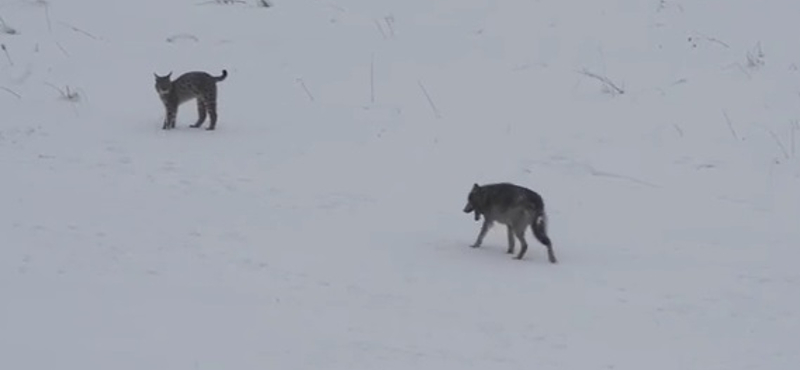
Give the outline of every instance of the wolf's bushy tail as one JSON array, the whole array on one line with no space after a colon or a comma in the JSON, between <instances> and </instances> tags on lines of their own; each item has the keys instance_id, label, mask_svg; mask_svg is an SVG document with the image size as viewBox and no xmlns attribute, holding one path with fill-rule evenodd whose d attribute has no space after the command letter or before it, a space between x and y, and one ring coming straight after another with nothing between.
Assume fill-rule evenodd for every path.
<instances>
[{"instance_id":1,"label":"wolf's bushy tail","mask_svg":"<svg viewBox=\"0 0 800 370\"><path fill-rule=\"evenodd\" d=\"M532 225L533 233L537 240L538 240L547 247L548 254L548 258L551 263L556 263L557 261L553 250L552 243L550 239L547 234L547 227L548 221L547 214L542 206L535 214L534 219Z\"/></svg>"},{"instance_id":2,"label":"wolf's bushy tail","mask_svg":"<svg viewBox=\"0 0 800 370\"><path fill-rule=\"evenodd\" d=\"M226 69L223 69L222 72L221 76L215 76L213 77L216 82L219 82L225 80L226 76L227 78L227 73Z\"/></svg>"},{"instance_id":3,"label":"wolf's bushy tail","mask_svg":"<svg viewBox=\"0 0 800 370\"><path fill-rule=\"evenodd\" d=\"M532 226L533 232L536 238L543 244L549 247L552 246L551 241L547 235L547 225L548 221L547 216L544 210L539 210L535 215Z\"/></svg>"}]
</instances>

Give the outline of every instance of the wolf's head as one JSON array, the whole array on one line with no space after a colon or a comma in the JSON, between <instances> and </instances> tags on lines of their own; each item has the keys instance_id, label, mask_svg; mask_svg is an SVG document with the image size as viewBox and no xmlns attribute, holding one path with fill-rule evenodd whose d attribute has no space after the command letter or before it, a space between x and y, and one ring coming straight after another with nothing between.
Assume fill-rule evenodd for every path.
<instances>
[{"instance_id":1,"label":"wolf's head","mask_svg":"<svg viewBox=\"0 0 800 370\"><path fill-rule=\"evenodd\" d=\"M462 212L467 213L474 212L475 221L479 221L481 214L481 206L483 203L484 193L483 195L483 190L476 182L468 195L467 203L464 208Z\"/></svg>"},{"instance_id":2,"label":"wolf's head","mask_svg":"<svg viewBox=\"0 0 800 370\"><path fill-rule=\"evenodd\" d=\"M164 76L159 76L154 73L155 81L155 88L159 95L163 96L169 94L172 88L172 82L170 81L172 73L171 72Z\"/></svg>"}]
</instances>

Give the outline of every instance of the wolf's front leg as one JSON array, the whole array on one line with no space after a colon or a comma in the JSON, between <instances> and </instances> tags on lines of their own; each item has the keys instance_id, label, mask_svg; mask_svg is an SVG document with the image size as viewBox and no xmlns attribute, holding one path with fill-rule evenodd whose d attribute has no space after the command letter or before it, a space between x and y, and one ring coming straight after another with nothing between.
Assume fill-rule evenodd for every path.
<instances>
[{"instance_id":1,"label":"wolf's front leg","mask_svg":"<svg viewBox=\"0 0 800 370\"><path fill-rule=\"evenodd\" d=\"M484 238L492 224L492 222L485 218L484 217L484 221L476 241L471 247L476 248L480 247L482 243Z\"/></svg>"}]
</instances>

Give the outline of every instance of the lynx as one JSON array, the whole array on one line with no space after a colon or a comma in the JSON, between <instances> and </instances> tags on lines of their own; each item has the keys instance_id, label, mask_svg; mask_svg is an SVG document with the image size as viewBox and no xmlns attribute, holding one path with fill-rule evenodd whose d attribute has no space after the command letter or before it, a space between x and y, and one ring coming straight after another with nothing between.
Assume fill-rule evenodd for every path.
<instances>
[{"instance_id":1,"label":"lynx","mask_svg":"<svg viewBox=\"0 0 800 370\"><path fill-rule=\"evenodd\" d=\"M197 99L198 121L190 127L199 128L210 115L210 124L207 130L214 130L217 122L217 90L216 83L224 80L228 72L223 68L221 76L213 76L205 72L197 71L188 72L171 81L172 72L164 76L159 76L154 73L155 79L155 88L166 109L166 114L162 129L166 130L175 128L178 106L192 99Z\"/></svg>"}]
</instances>

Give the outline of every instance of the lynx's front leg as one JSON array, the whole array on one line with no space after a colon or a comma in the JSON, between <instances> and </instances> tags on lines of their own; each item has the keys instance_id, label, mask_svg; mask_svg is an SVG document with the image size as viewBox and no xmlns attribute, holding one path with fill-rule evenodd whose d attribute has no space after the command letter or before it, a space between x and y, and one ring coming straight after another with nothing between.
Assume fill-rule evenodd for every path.
<instances>
[{"instance_id":1,"label":"lynx's front leg","mask_svg":"<svg viewBox=\"0 0 800 370\"><path fill-rule=\"evenodd\" d=\"M172 107L168 105L165 105L166 110L165 117L164 125L163 125L162 129L166 130L175 128L176 112L176 107Z\"/></svg>"},{"instance_id":2,"label":"lynx's front leg","mask_svg":"<svg viewBox=\"0 0 800 370\"><path fill-rule=\"evenodd\" d=\"M486 218L484 218L484 221L476 241L471 247L476 248L480 247L482 243L484 238L487 233L493 222Z\"/></svg>"}]
</instances>

